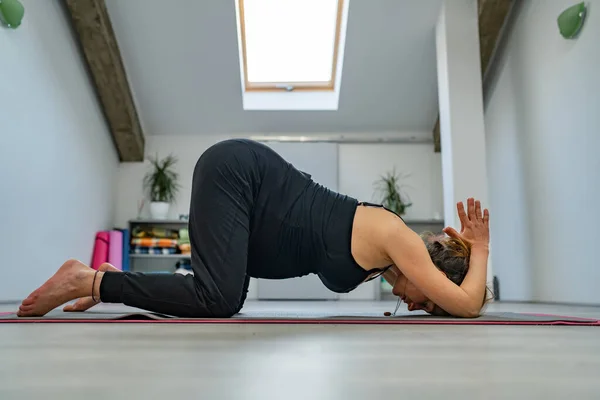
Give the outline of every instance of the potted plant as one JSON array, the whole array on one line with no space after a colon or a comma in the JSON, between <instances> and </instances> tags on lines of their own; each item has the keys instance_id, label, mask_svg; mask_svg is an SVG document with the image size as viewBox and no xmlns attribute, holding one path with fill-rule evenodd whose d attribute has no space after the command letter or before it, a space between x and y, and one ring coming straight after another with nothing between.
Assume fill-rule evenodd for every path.
<instances>
[{"instance_id":1,"label":"potted plant","mask_svg":"<svg viewBox=\"0 0 600 400\"><path fill-rule=\"evenodd\" d=\"M144 187L150 200L150 212L153 219L166 219L168 215L170 204L174 201L180 187L177 181L178 177L178 173L173 168L177 161L174 156L170 155L160 161L157 156L154 158L149 158L152 168L145 176L143 181Z\"/></svg>"},{"instance_id":2,"label":"potted plant","mask_svg":"<svg viewBox=\"0 0 600 400\"><path fill-rule=\"evenodd\" d=\"M390 172L388 172L379 179L376 183L377 190L380 194L380 198L381 204L400 215L404 215L406 213L406 209L412 205L408 196L403 191L404 185L400 184L402 179L408 175L397 174L395 168Z\"/></svg>"}]
</instances>

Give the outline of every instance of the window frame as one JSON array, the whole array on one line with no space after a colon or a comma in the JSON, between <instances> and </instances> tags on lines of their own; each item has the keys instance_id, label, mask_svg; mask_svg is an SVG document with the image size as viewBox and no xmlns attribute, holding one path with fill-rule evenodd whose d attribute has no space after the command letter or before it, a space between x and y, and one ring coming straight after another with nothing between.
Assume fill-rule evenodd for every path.
<instances>
[{"instance_id":1,"label":"window frame","mask_svg":"<svg viewBox=\"0 0 600 400\"><path fill-rule=\"evenodd\" d=\"M317 82L248 82L246 44L245 23L244 0L237 0L239 11L239 23L241 46L241 51L244 80L244 91L249 92L270 92L293 91L334 91L336 79L338 71L338 61L343 12L345 0L337 0L336 23L335 28L331 78L329 81Z\"/></svg>"}]
</instances>

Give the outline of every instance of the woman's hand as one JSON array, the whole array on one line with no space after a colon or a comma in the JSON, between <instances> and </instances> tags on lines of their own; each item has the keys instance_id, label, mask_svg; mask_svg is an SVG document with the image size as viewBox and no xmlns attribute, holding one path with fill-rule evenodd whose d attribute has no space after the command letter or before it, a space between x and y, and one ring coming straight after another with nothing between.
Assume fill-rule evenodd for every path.
<instances>
[{"instance_id":1,"label":"woman's hand","mask_svg":"<svg viewBox=\"0 0 600 400\"><path fill-rule=\"evenodd\" d=\"M476 201L472 198L467 199L467 214L461 201L457 203L457 209L461 224L461 231L459 234L453 227L447 227L443 230L448 236L463 240L472 246L483 246L487 248L489 245L489 211L486 209L482 212L480 201Z\"/></svg>"}]
</instances>

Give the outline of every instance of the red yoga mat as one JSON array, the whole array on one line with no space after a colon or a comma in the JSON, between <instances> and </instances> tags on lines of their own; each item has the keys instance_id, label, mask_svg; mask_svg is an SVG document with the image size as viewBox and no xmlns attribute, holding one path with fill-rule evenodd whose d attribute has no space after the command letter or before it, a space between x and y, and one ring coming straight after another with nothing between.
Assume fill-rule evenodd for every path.
<instances>
[{"instance_id":1,"label":"red yoga mat","mask_svg":"<svg viewBox=\"0 0 600 400\"><path fill-rule=\"evenodd\" d=\"M108 231L101 231L96 233L95 239L92 259L90 267L97 270L100 265L109 261L109 253L110 239L110 235Z\"/></svg>"}]
</instances>

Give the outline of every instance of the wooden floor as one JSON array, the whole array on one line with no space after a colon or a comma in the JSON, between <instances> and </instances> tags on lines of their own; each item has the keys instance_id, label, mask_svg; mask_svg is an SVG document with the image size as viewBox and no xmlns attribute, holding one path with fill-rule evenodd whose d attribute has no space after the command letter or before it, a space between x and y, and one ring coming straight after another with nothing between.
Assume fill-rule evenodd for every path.
<instances>
[{"instance_id":1,"label":"wooden floor","mask_svg":"<svg viewBox=\"0 0 600 400\"><path fill-rule=\"evenodd\" d=\"M538 326L429 326L407 325L382 326L316 325L250 325L88 324L0 324L0 399L86 399L261 399L345 400L362 399L600 399L600 327ZM248 302L245 309L254 307L304 311L313 309L393 311L394 303L341 302L268 303ZM534 312L600 318L600 307L584 307L496 303L489 306L490 311ZM0 305L0 311L13 311L15 305Z\"/></svg>"}]
</instances>

